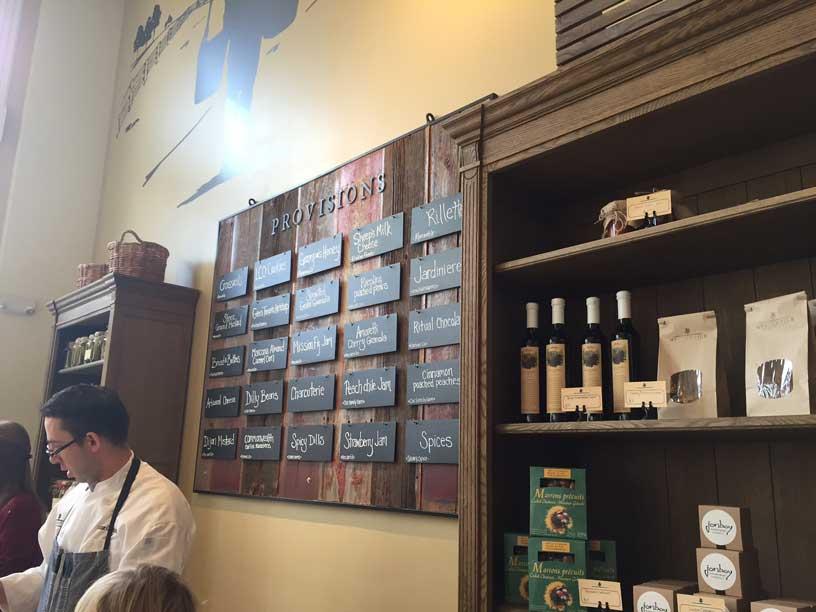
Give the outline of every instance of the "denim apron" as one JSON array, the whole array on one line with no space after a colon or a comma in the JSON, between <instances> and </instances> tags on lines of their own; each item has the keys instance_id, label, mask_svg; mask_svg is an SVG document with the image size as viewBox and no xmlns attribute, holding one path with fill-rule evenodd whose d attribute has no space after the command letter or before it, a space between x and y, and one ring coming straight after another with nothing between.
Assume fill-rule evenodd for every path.
<instances>
[{"instance_id":1,"label":"denim apron","mask_svg":"<svg viewBox=\"0 0 816 612\"><path fill-rule=\"evenodd\" d=\"M134 457L116 503L108 526L103 550L97 552L69 553L60 548L57 543L58 530L55 537L39 602L36 612L73 612L78 601L96 580L109 573L110 544L114 531L115 522L129 495L140 466L140 459Z\"/></svg>"}]
</instances>

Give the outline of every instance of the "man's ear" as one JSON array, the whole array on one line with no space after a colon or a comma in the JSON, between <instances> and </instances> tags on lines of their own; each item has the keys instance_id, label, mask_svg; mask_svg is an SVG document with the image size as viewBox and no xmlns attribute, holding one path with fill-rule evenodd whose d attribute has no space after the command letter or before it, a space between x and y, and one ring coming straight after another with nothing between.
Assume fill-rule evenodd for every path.
<instances>
[{"instance_id":1,"label":"man's ear","mask_svg":"<svg viewBox=\"0 0 816 612\"><path fill-rule=\"evenodd\" d=\"M97 433L93 432L87 432L85 439L85 446L89 451L93 453L97 453L101 450L102 444L102 439Z\"/></svg>"}]
</instances>

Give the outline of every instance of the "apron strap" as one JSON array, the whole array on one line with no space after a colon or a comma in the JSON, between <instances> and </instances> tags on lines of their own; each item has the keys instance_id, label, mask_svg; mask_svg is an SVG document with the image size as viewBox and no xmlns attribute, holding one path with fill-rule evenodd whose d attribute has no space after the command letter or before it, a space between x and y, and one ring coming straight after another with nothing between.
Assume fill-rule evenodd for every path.
<instances>
[{"instance_id":1,"label":"apron strap","mask_svg":"<svg viewBox=\"0 0 816 612\"><path fill-rule=\"evenodd\" d=\"M107 532L103 550L108 551L110 547L111 540L114 532L114 526L120 512L128 497L140 467L141 460L134 455L131 465L124 482L111 517Z\"/></svg>"}]
</instances>

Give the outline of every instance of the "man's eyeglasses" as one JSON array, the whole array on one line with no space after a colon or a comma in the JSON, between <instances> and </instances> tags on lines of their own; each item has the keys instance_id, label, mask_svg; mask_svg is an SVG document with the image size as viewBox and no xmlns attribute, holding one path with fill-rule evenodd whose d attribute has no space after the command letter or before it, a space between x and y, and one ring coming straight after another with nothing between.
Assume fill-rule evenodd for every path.
<instances>
[{"instance_id":1,"label":"man's eyeglasses","mask_svg":"<svg viewBox=\"0 0 816 612\"><path fill-rule=\"evenodd\" d=\"M46 448L45 453L50 459L58 455L63 451L72 445L72 444L77 443L78 440L75 438L53 450Z\"/></svg>"}]
</instances>

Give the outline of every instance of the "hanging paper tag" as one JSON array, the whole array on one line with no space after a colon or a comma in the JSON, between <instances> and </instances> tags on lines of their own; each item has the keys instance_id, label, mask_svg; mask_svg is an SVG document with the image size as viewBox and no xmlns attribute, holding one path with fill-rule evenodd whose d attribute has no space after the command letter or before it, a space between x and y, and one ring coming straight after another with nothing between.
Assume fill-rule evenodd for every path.
<instances>
[{"instance_id":1,"label":"hanging paper tag","mask_svg":"<svg viewBox=\"0 0 816 612\"><path fill-rule=\"evenodd\" d=\"M609 610L623 610L621 588L620 582L579 579L579 592L580 606L589 609L606 608L607 604Z\"/></svg>"},{"instance_id":2,"label":"hanging paper tag","mask_svg":"<svg viewBox=\"0 0 816 612\"><path fill-rule=\"evenodd\" d=\"M631 408L648 407L650 403L652 407L663 408L667 406L667 394L665 381L642 381L638 382L627 382L624 386L624 392L625 404L627 408Z\"/></svg>"}]
</instances>

